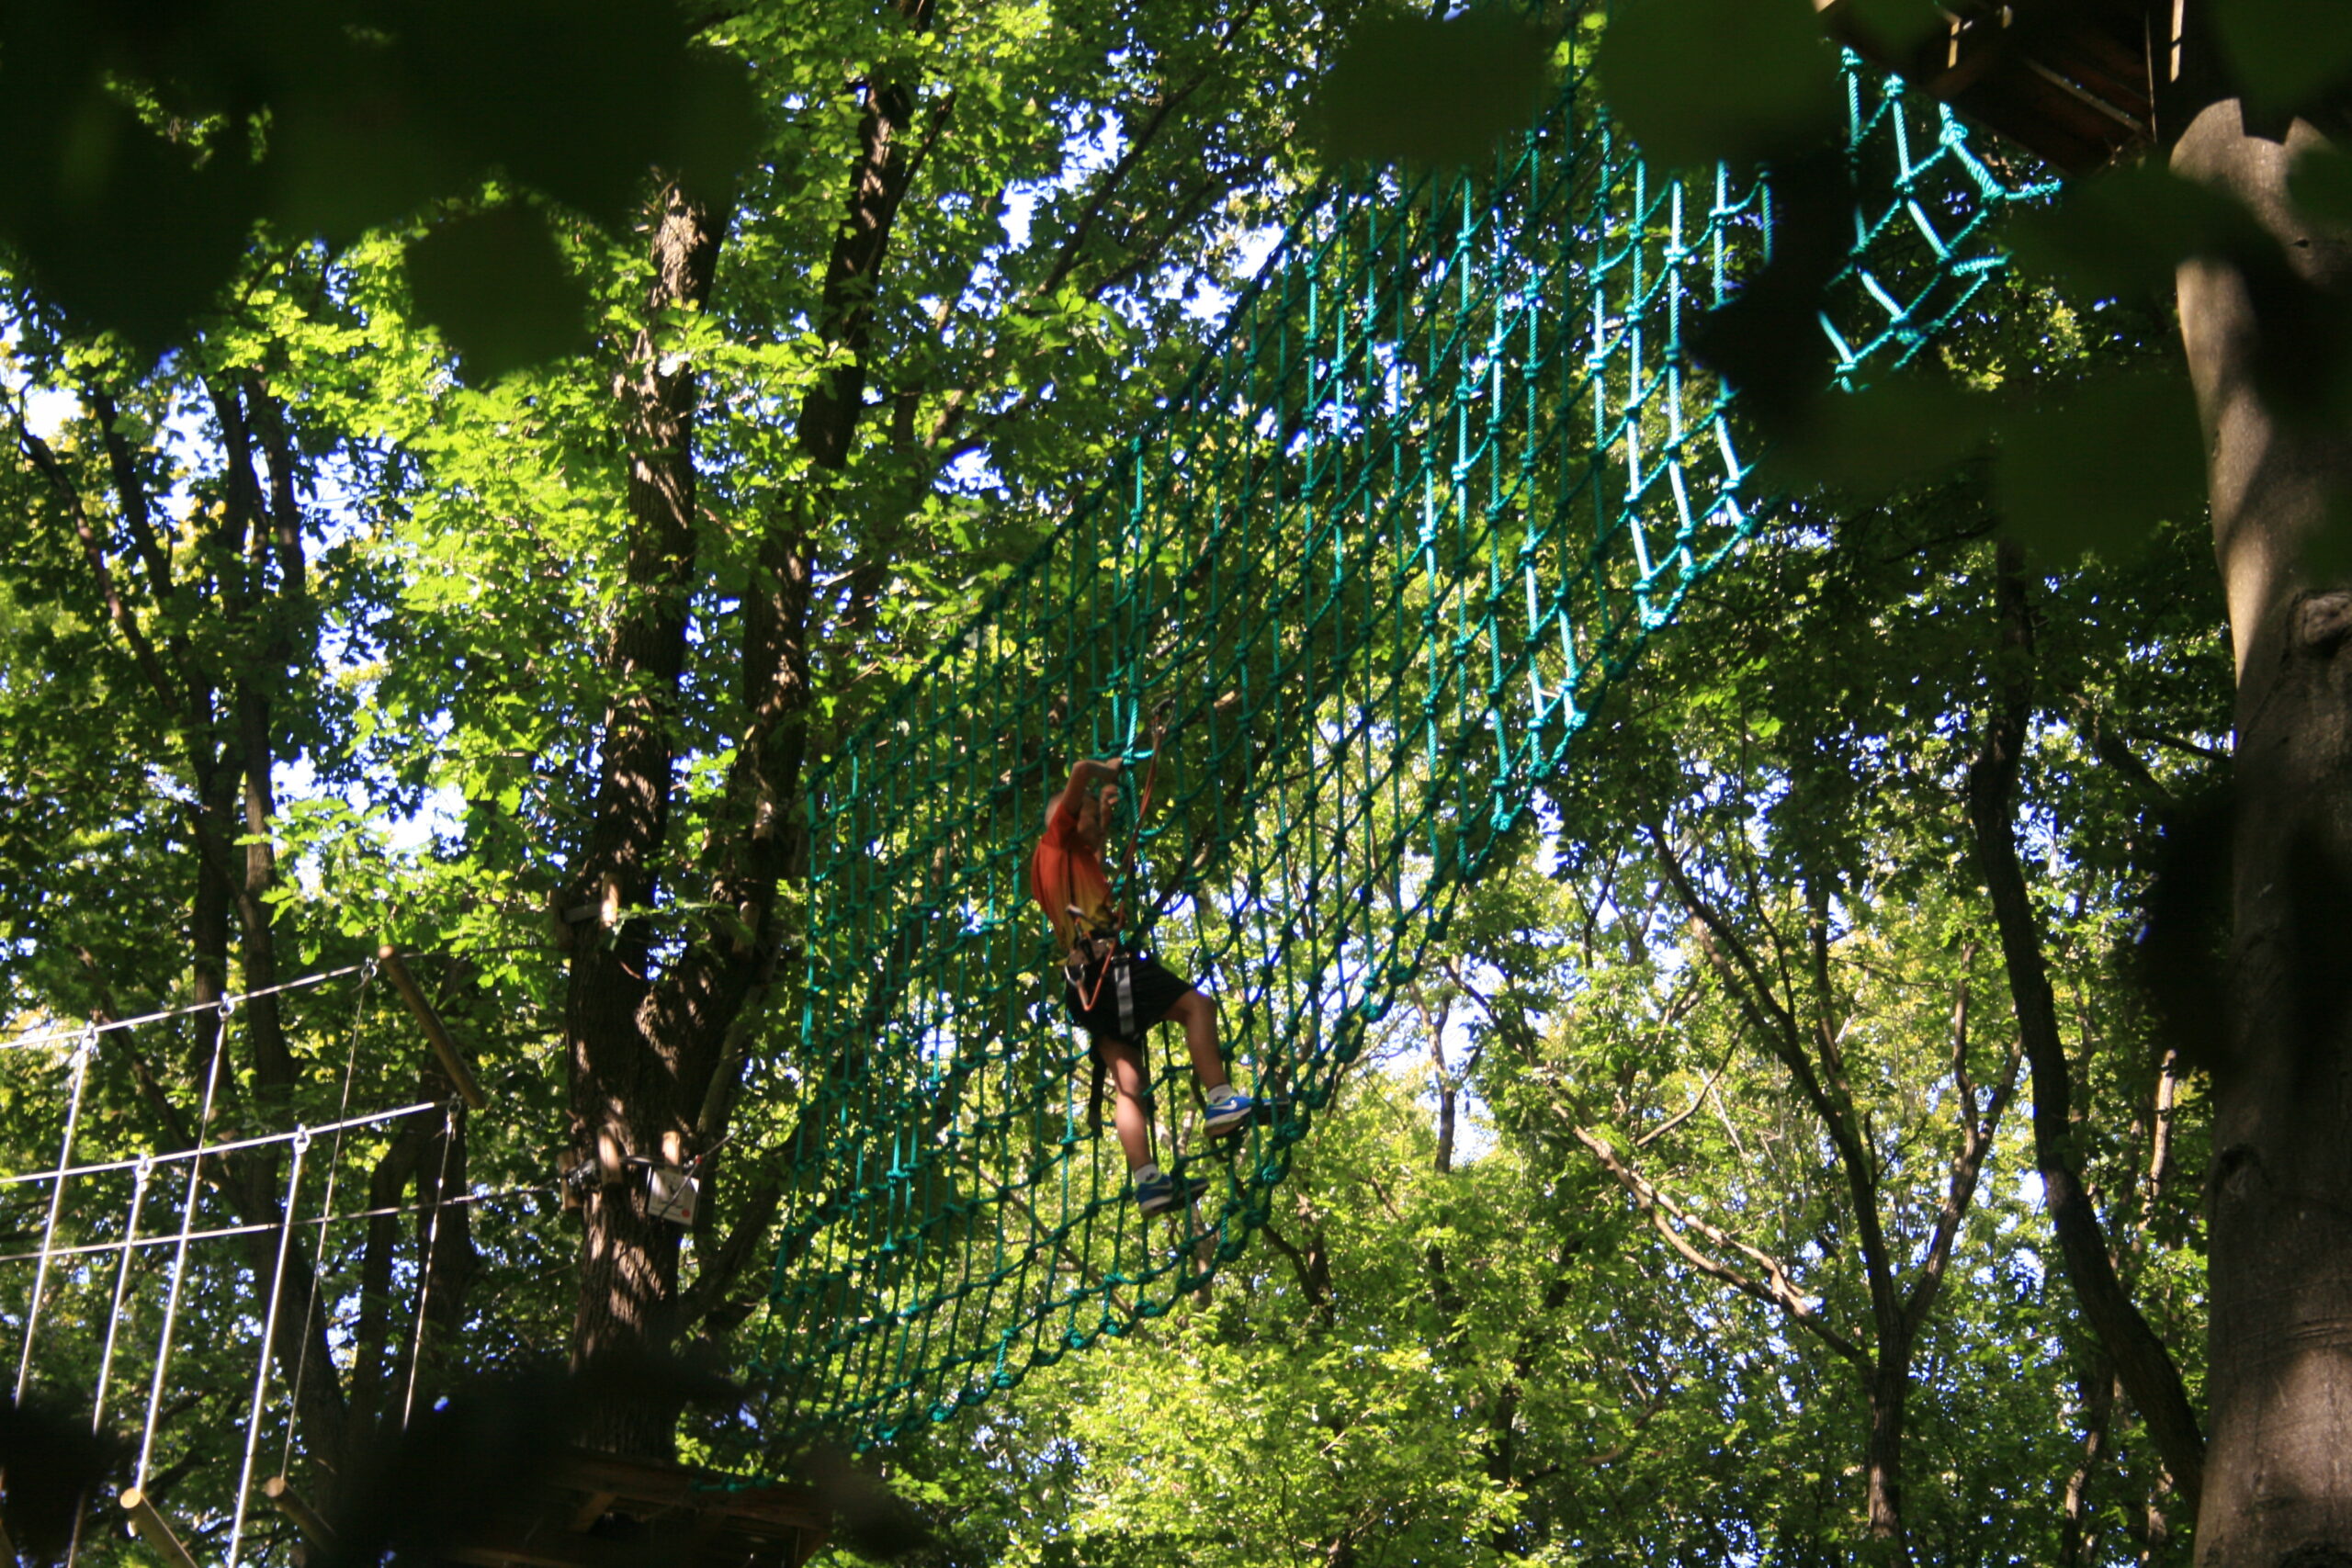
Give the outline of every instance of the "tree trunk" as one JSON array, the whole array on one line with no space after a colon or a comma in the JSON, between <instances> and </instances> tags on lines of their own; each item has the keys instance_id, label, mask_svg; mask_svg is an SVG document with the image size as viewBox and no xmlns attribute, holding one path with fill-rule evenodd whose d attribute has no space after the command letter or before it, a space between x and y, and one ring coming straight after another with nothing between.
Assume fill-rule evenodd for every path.
<instances>
[{"instance_id":1,"label":"tree trunk","mask_svg":"<svg viewBox=\"0 0 2352 1568\"><path fill-rule=\"evenodd\" d=\"M674 711L684 663L695 559L695 482L693 434L699 379L690 366L665 361L657 330L664 313L707 300L718 254L720 219L673 186L661 194L651 230L652 287L619 391L626 426L630 539L625 600L605 660L615 691L601 730L599 779L588 845L567 904L587 903L595 912L574 944L565 1010L574 1149L600 1176L583 1208L582 1277L572 1340L575 1365L649 1364L667 1353L675 1336L680 1231L649 1213L645 1170L629 1160L658 1160L682 1148L700 1100L690 1103L678 1072L679 1042L659 1028L649 974L653 937L647 921L622 914L651 906L659 886L674 774ZM610 1451L668 1455L678 1407L650 1393L597 1402L584 1440Z\"/></svg>"},{"instance_id":2,"label":"tree trunk","mask_svg":"<svg viewBox=\"0 0 2352 1568\"><path fill-rule=\"evenodd\" d=\"M2029 894L2015 836L2016 788L2033 708L2033 631L2021 546L2007 541L1998 547L1996 590L2000 639L1983 748L1968 771L1966 794L1976 857L1994 909L2020 1039L2031 1068L2035 1160L2066 1277L2086 1320L2138 1409L2168 1471L2190 1498L2199 1491L2205 1438L2173 1358L2132 1300L2117 1272L2101 1219L2083 1179L2074 1148L2071 1072L2042 949L2041 925Z\"/></svg>"},{"instance_id":3,"label":"tree trunk","mask_svg":"<svg viewBox=\"0 0 2352 1568\"><path fill-rule=\"evenodd\" d=\"M2278 141L2248 133L2234 100L2198 112L2173 151L2176 170L2244 201L2282 245L2284 261L2238 254L2194 259L2178 272L2178 310L2207 438L2213 533L2237 661L2236 775L2230 1025L2215 1054L2211 1221L2210 1446L2197 1556L2205 1568L2352 1565L2352 925L2343 914L2352 882L2352 660L2343 657L2352 627L2352 593L2314 570L2312 545L2352 485L2352 441L2339 420L2299 419L2275 396L2278 368L2315 339L2311 325L2352 297L2352 245L2306 222L2290 207L2285 184L2292 153L2324 140L2301 120Z\"/></svg>"},{"instance_id":4,"label":"tree trunk","mask_svg":"<svg viewBox=\"0 0 2352 1568\"><path fill-rule=\"evenodd\" d=\"M2084 1438L2081 1457L2066 1482L2063 1492L2059 1568L2078 1568L2088 1559L2095 1534L2095 1511L2090 1503L2090 1490L2109 1450L2109 1427L2120 1382L2106 1354L2094 1348L2088 1358L2089 1365L2077 1382L2084 1402Z\"/></svg>"},{"instance_id":5,"label":"tree trunk","mask_svg":"<svg viewBox=\"0 0 2352 1568\"><path fill-rule=\"evenodd\" d=\"M1908 1347L1881 1343L1867 1383L1870 1418L1865 1457L1868 1537L1871 1544L1870 1561L1908 1568L1911 1562L1902 1508L1903 1461L1905 1407L1909 1385Z\"/></svg>"}]
</instances>

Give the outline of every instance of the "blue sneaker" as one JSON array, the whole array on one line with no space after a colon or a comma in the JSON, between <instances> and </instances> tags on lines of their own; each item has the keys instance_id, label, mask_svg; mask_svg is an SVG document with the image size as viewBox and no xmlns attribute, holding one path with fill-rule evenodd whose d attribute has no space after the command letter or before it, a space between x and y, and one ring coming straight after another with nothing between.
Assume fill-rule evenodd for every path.
<instances>
[{"instance_id":1,"label":"blue sneaker","mask_svg":"<svg viewBox=\"0 0 2352 1568\"><path fill-rule=\"evenodd\" d=\"M1157 1214L1182 1204L1189 1204L1206 1191L1209 1184L1204 1179L1181 1176L1172 1177L1164 1172L1157 1177L1137 1179L1135 1183L1134 1193L1140 1213L1146 1215Z\"/></svg>"},{"instance_id":2,"label":"blue sneaker","mask_svg":"<svg viewBox=\"0 0 2352 1568\"><path fill-rule=\"evenodd\" d=\"M1213 1137L1225 1135L1237 1131L1248 1123L1262 1106L1263 1102L1237 1091L1225 1100L1210 1105L1205 1124L1206 1134Z\"/></svg>"}]
</instances>

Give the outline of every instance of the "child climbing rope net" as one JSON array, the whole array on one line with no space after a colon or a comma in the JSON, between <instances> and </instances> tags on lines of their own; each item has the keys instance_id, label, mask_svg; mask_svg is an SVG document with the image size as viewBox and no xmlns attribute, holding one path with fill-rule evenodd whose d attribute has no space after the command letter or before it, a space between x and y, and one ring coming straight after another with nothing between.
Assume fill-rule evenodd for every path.
<instances>
[{"instance_id":1,"label":"child climbing rope net","mask_svg":"<svg viewBox=\"0 0 2352 1568\"><path fill-rule=\"evenodd\" d=\"M1217 1044L1217 1014L1214 1001L1141 947L1125 940L1102 852L1120 797L1121 759L1081 759L1074 764L1065 788L1053 800L1030 864L1030 893L1045 909L1062 953L1066 1003L1074 1021L1089 1033L1098 1071L1108 1071L1113 1087L1114 1123L1140 1212L1149 1215L1189 1203L1206 1188L1206 1181L1161 1169L1151 1154L1149 1089L1142 1045L1149 1029L1163 1021L1176 1021L1184 1032L1191 1065L1207 1102L1206 1133L1215 1138L1238 1132L1259 1108L1257 1101L1232 1089ZM1138 821L1149 806L1149 782L1136 810ZM1154 767L1163 737L1154 730Z\"/></svg>"}]
</instances>

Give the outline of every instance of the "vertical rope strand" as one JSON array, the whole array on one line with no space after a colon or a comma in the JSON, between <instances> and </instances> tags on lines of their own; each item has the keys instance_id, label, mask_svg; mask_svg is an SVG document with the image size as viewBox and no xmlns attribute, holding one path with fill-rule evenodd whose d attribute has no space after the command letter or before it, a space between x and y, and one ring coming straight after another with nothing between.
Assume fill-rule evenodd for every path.
<instances>
[{"instance_id":1,"label":"vertical rope strand","mask_svg":"<svg viewBox=\"0 0 2352 1568\"><path fill-rule=\"evenodd\" d=\"M379 970L378 961L372 956L363 963L355 1004L333 1146L329 1157L328 1179L320 1211L319 1235L314 1251L316 1274L322 1280L326 1272L329 1224L334 1214L356 1068L356 1054L364 1027L369 988ZM292 1445L307 1368L311 1325L326 1292L314 1286L307 1301L303 1320L297 1329L300 1348L288 1397L289 1418L287 1424L278 1471L281 1475L290 1472Z\"/></svg>"},{"instance_id":2,"label":"vertical rope strand","mask_svg":"<svg viewBox=\"0 0 2352 1568\"><path fill-rule=\"evenodd\" d=\"M287 1264L296 1224L299 1189L311 1134L299 1126L294 1135L277 1248L262 1335L230 1540L225 1559L226 1568L237 1568L249 1501L268 1384L273 1346L276 1339Z\"/></svg>"},{"instance_id":3,"label":"vertical rope strand","mask_svg":"<svg viewBox=\"0 0 2352 1568\"><path fill-rule=\"evenodd\" d=\"M92 1430L95 1435L102 1430L119 1334L124 1316L124 1304L131 1260L137 1245L139 1221L153 1173L153 1157L142 1156L133 1173L133 1191L108 1315L107 1332L93 1406Z\"/></svg>"},{"instance_id":4,"label":"vertical rope strand","mask_svg":"<svg viewBox=\"0 0 2352 1568\"><path fill-rule=\"evenodd\" d=\"M153 1157L142 1156L134 1169L132 1193L107 1317L107 1330L92 1408L91 1431L95 1437L103 1431L112 1368L124 1314L124 1303L131 1261L137 1246L140 1217L153 1172ZM75 1568L88 1513L89 1494L86 1488L77 1499L67 1558L67 1568Z\"/></svg>"},{"instance_id":5,"label":"vertical rope strand","mask_svg":"<svg viewBox=\"0 0 2352 1568\"><path fill-rule=\"evenodd\" d=\"M74 1065L68 1112L57 1167L51 1181L51 1190L32 1294L28 1308L14 1397L17 1404L22 1404L29 1379L32 1350L52 1256L56 1232L81 1111L89 1063L96 1051L96 1033L85 1033L74 1046Z\"/></svg>"},{"instance_id":6,"label":"vertical rope strand","mask_svg":"<svg viewBox=\"0 0 2352 1568\"><path fill-rule=\"evenodd\" d=\"M185 1280L187 1252L201 1181L202 1155L191 1156L175 1252L133 1483L134 1487L144 1491L152 1460L157 1422L172 1350L177 1311ZM228 1025L235 1008L226 999L220 1004L220 1021L195 1134L199 1149L209 1126L228 1040Z\"/></svg>"},{"instance_id":7,"label":"vertical rope strand","mask_svg":"<svg viewBox=\"0 0 2352 1568\"><path fill-rule=\"evenodd\" d=\"M441 1165L435 1179L434 1206L427 1223L426 1243L420 1263L419 1291L407 1383L403 1399L401 1425L404 1430L411 1420L420 1374L433 1269L443 1209L446 1205L448 1168L456 1139L456 1107L446 1109Z\"/></svg>"}]
</instances>

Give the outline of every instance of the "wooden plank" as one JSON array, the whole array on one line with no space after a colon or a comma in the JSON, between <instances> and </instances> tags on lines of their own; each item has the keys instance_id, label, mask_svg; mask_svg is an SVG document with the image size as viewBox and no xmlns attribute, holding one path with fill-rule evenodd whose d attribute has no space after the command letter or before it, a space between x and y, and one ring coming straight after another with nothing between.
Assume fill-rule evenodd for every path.
<instances>
[{"instance_id":1,"label":"wooden plank","mask_svg":"<svg viewBox=\"0 0 2352 1568\"><path fill-rule=\"evenodd\" d=\"M1982 125L2072 173L2085 173L2105 165L2131 148L2153 141L2154 112L2147 54L2147 0L2010 0L1999 6L1982 0L1945 0L1950 28L1895 58L1857 32L1851 19L1851 0L1815 0L1831 33Z\"/></svg>"},{"instance_id":2,"label":"wooden plank","mask_svg":"<svg viewBox=\"0 0 2352 1568\"><path fill-rule=\"evenodd\" d=\"M293 1491L288 1478L281 1473L264 1482L262 1494L296 1526L306 1543L323 1551L332 1548L335 1540L334 1533L321 1516Z\"/></svg>"},{"instance_id":3,"label":"wooden plank","mask_svg":"<svg viewBox=\"0 0 2352 1568\"><path fill-rule=\"evenodd\" d=\"M486 1098L447 1030L391 943L380 944L377 958L422 1027L443 1068L464 1102L471 1109L480 1110L486 1106Z\"/></svg>"},{"instance_id":4,"label":"wooden plank","mask_svg":"<svg viewBox=\"0 0 2352 1568\"><path fill-rule=\"evenodd\" d=\"M2064 76L2037 61L2028 61L2028 69L2041 83L2040 95L2047 99L2052 111L2081 115L2086 128L2097 127L2093 133L2118 145L2127 144L2143 133L2144 124L2118 107L2088 93L2081 85Z\"/></svg>"},{"instance_id":5,"label":"wooden plank","mask_svg":"<svg viewBox=\"0 0 2352 1568\"><path fill-rule=\"evenodd\" d=\"M481 1568L616 1568L608 1556L600 1560L592 1555L592 1548L610 1549L613 1544L584 1536L545 1530L524 1534L506 1526L477 1531L462 1543L445 1543L441 1548L442 1562L474 1564Z\"/></svg>"},{"instance_id":6,"label":"wooden plank","mask_svg":"<svg viewBox=\"0 0 2352 1568\"><path fill-rule=\"evenodd\" d=\"M630 1459L575 1450L557 1458L536 1484L506 1502L494 1519L444 1551L446 1560L483 1568L641 1568L649 1560L668 1562L674 1568L799 1568L820 1551L831 1528L830 1511L815 1490L780 1483L728 1491L674 1462ZM597 1525L609 1515L630 1516L638 1526L624 1532L599 1532Z\"/></svg>"},{"instance_id":7,"label":"wooden plank","mask_svg":"<svg viewBox=\"0 0 2352 1568\"><path fill-rule=\"evenodd\" d=\"M1889 69L1946 101L1952 101L1984 79L2010 66L2018 47L2008 29L1991 19L1956 19L1947 33L1927 39L1910 61L1881 61Z\"/></svg>"},{"instance_id":8,"label":"wooden plank","mask_svg":"<svg viewBox=\"0 0 2352 1568\"><path fill-rule=\"evenodd\" d=\"M593 1527L610 1510L617 1498L617 1495L610 1491L599 1490L591 1492L585 1500L573 1509L568 1527L573 1533L584 1533Z\"/></svg>"},{"instance_id":9,"label":"wooden plank","mask_svg":"<svg viewBox=\"0 0 2352 1568\"><path fill-rule=\"evenodd\" d=\"M2109 70L2143 80L2146 74L2146 29L2137 22L2127 31L2111 29L2105 27L2084 27L2064 35L2065 45L2090 59L2099 61Z\"/></svg>"},{"instance_id":10,"label":"wooden plank","mask_svg":"<svg viewBox=\"0 0 2352 1568\"><path fill-rule=\"evenodd\" d=\"M697 1485L695 1473L686 1468L575 1450L556 1463L549 1479L581 1491L611 1491L617 1499L662 1506L684 1511L763 1522L788 1529L823 1530L830 1526L830 1511L812 1489L780 1483L733 1490L708 1483Z\"/></svg>"},{"instance_id":11,"label":"wooden plank","mask_svg":"<svg viewBox=\"0 0 2352 1568\"><path fill-rule=\"evenodd\" d=\"M2109 102L2123 107L2134 104L2144 106L2150 99L2150 88L2144 51L2135 51L2129 59L2120 60L2107 51L2086 48L2081 39L2055 39L2038 51L2036 58L2050 69Z\"/></svg>"},{"instance_id":12,"label":"wooden plank","mask_svg":"<svg viewBox=\"0 0 2352 1568\"><path fill-rule=\"evenodd\" d=\"M648 1562L704 1563L715 1568L743 1568L746 1563L782 1563L799 1551L797 1537L748 1539L730 1531L720 1531L701 1543L697 1551L686 1529L652 1530L633 1540L609 1539L501 1521L472 1533L464 1542L443 1547L443 1561L475 1564L479 1568L643 1568Z\"/></svg>"},{"instance_id":13,"label":"wooden plank","mask_svg":"<svg viewBox=\"0 0 2352 1568\"><path fill-rule=\"evenodd\" d=\"M2030 62L2018 84L2021 94L2045 119L2055 121L2084 139L2109 148L2126 143L2134 132L2130 121L2117 113L2089 100L2060 80L2053 80L2038 62Z\"/></svg>"},{"instance_id":14,"label":"wooden plank","mask_svg":"<svg viewBox=\"0 0 2352 1568\"><path fill-rule=\"evenodd\" d=\"M196 1561L143 1493L137 1487L124 1489L118 1501L130 1517L133 1531L175 1568L198 1568Z\"/></svg>"},{"instance_id":15,"label":"wooden plank","mask_svg":"<svg viewBox=\"0 0 2352 1568\"><path fill-rule=\"evenodd\" d=\"M2034 152L2038 156L2071 173L2087 173L2109 162L2114 151L2102 136L2086 135L2042 112L2042 104L2019 93L2014 83L2004 77L1994 77L1979 85L1973 92L1953 103L1958 111Z\"/></svg>"},{"instance_id":16,"label":"wooden plank","mask_svg":"<svg viewBox=\"0 0 2352 1568\"><path fill-rule=\"evenodd\" d=\"M2151 104L2152 91L2144 46L2134 47L2128 53L2109 49L2097 36L2086 34L2057 40L2041 51L2039 56L2050 69L2143 121Z\"/></svg>"}]
</instances>

